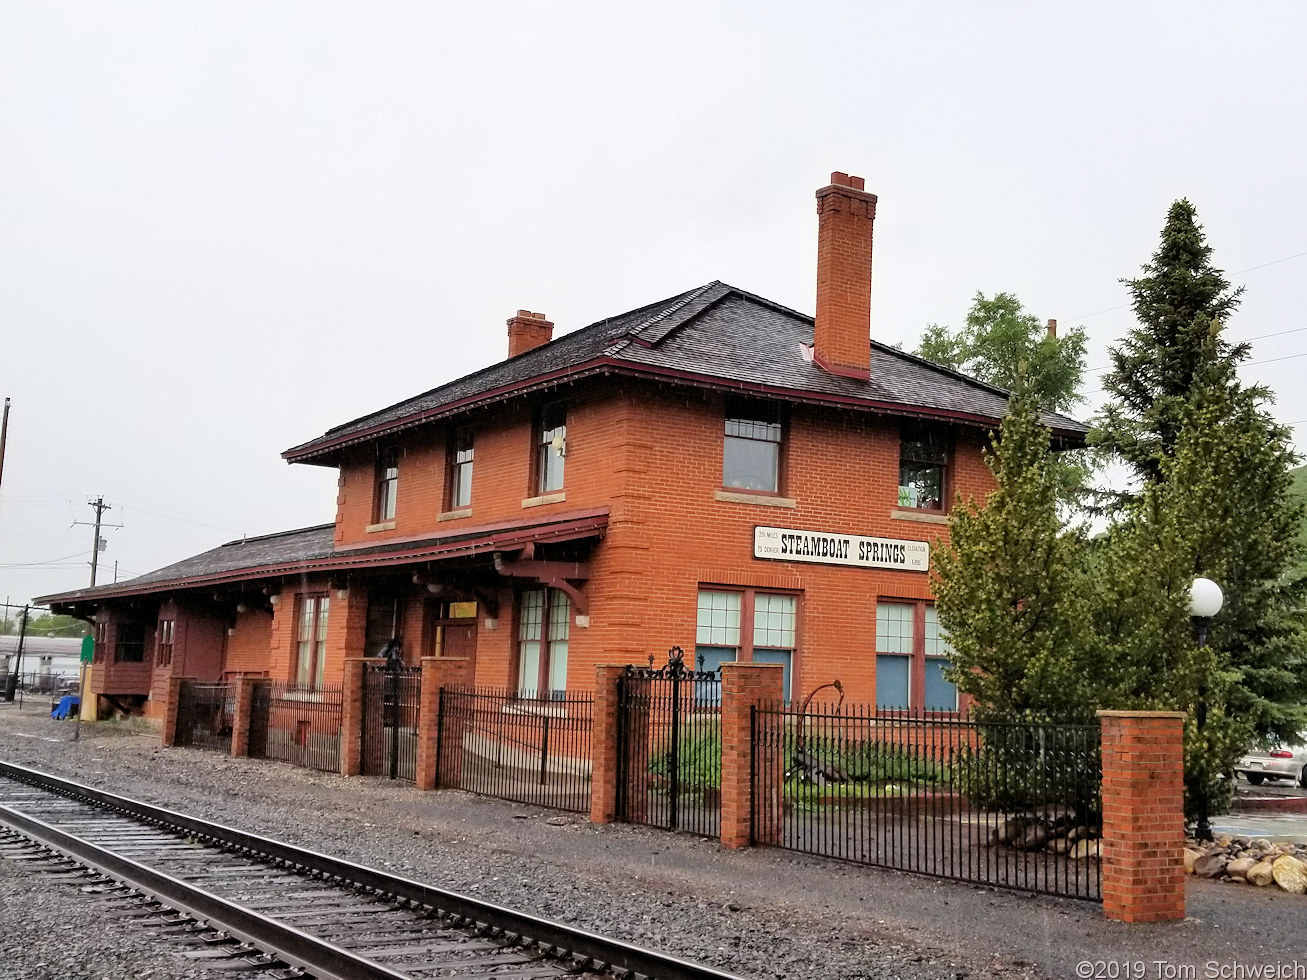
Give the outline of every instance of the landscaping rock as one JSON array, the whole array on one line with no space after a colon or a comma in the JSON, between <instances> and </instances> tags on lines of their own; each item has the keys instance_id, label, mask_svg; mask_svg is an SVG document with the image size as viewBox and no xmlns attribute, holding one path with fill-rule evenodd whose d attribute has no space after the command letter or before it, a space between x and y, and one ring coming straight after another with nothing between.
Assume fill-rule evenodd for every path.
<instances>
[{"instance_id":1,"label":"landscaping rock","mask_svg":"<svg viewBox=\"0 0 1307 980\"><path fill-rule=\"evenodd\" d=\"M1248 883L1256 886L1263 887L1272 883L1274 879L1271 861L1262 860L1255 865L1247 872L1245 879Z\"/></svg>"},{"instance_id":2,"label":"landscaping rock","mask_svg":"<svg viewBox=\"0 0 1307 980\"><path fill-rule=\"evenodd\" d=\"M1202 854L1202 852L1192 848L1186 847L1183 852L1184 868L1186 874L1193 874L1195 863Z\"/></svg>"},{"instance_id":3,"label":"landscaping rock","mask_svg":"<svg viewBox=\"0 0 1307 980\"><path fill-rule=\"evenodd\" d=\"M1225 870L1225 874L1233 879L1241 880L1245 880L1248 872L1258 863L1258 859L1251 857L1240 857L1226 864Z\"/></svg>"},{"instance_id":4,"label":"landscaping rock","mask_svg":"<svg viewBox=\"0 0 1307 980\"><path fill-rule=\"evenodd\" d=\"M1200 877L1213 878L1223 873L1228 862L1228 857L1222 850L1216 850L1207 853L1196 859L1193 866L1193 873Z\"/></svg>"},{"instance_id":5,"label":"landscaping rock","mask_svg":"<svg viewBox=\"0 0 1307 980\"><path fill-rule=\"evenodd\" d=\"M1098 840L1086 840L1077 841L1070 853L1072 857L1080 858L1087 857L1094 859L1098 859L1100 855L1100 845Z\"/></svg>"},{"instance_id":6,"label":"landscaping rock","mask_svg":"<svg viewBox=\"0 0 1307 980\"><path fill-rule=\"evenodd\" d=\"M1285 891L1294 894L1302 894L1307 893L1307 864L1289 855L1283 855L1275 860L1272 866L1274 880Z\"/></svg>"}]
</instances>

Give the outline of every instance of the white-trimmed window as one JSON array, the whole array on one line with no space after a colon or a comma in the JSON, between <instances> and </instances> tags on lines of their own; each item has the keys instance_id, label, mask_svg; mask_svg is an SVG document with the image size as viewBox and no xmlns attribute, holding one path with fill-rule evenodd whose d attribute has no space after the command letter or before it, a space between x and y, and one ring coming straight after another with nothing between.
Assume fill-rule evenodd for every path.
<instances>
[{"instance_id":1,"label":"white-trimmed window","mask_svg":"<svg viewBox=\"0 0 1307 980\"><path fill-rule=\"evenodd\" d=\"M570 619L570 602L566 594L556 589L539 588L520 592L518 603L518 692L523 695L560 697L566 689Z\"/></svg>"},{"instance_id":2,"label":"white-trimmed window","mask_svg":"<svg viewBox=\"0 0 1307 980\"><path fill-rule=\"evenodd\" d=\"M374 507L374 523L382 523L394 520L396 515L399 460L399 449L395 447L385 447L379 452L376 470L376 489Z\"/></svg>"},{"instance_id":3,"label":"white-trimmed window","mask_svg":"<svg viewBox=\"0 0 1307 980\"><path fill-rule=\"evenodd\" d=\"M329 598L325 595L302 595L299 600L299 611L297 619L296 670L296 685L303 689L316 689L323 683L325 660L325 650L329 609Z\"/></svg>"},{"instance_id":4,"label":"white-trimmed window","mask_svg":"<svg viewBox=\"0 0 1307 980\"><path fill-rule=\"evenodd\" d=\"M959 706L957 688L945 678L944 671L951 666L951 652L944 629L939 623L934 605L923 601L880 600L876 607L876 699L878 710L930 712L956 712Z\"/></svg>"},{"instance_id":5,"label":"white-trimmed window","mask_svg":"<svg viewBox=\"0 0 1307 980\"><path fill-rule=\"evenodd\" d=\"M798 595L751 590L701 589L698 594L696 633L695 668L702 671L717 671L723 663L734 661L781 664L784 669L784 697L789 700L797 629Z\"/></svg>"},{"instance_id":6,"label":"white-trimmed window","mask_svg":"<svg viewBox=\"0 0 1307 980\"><path fill-rule=\"evenodd\" d=\"M561 403L552 403L542 408L536 431L536 492L541 495L563 490L566 452L566 407Z\"/></svg>"},{"instance_id":7,"label":"white-trimmed window","mask_svg":"<svg viewBox=\"0 0 1307 980\"><path fill-rule=\"evenodd\" d=\"M470 507L474 456L473 434L470 427L463 426L454 429L451 434L449 446L449 472L447 509L454 510Z\"/></svg>"}]
</instances>

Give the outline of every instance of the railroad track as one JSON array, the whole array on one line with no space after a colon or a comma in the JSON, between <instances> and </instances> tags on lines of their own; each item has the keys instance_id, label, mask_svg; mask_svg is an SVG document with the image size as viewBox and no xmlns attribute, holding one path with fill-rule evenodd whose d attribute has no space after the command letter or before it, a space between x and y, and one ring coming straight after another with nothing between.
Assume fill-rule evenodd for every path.
<instances>
[{"instance_id":1,"label":"railroad track","mask_svg":"<svg viewBox=\"0 0 1307 980\"><path fill-rule=\"evenodd\" d=\"M422 980L439 977L539 980L566 976L670 980L740 980L723 972L304 849L122 797L10 763L0 762L0 855L78 883L111 903L109 915L146 920L155 929L194 944L187 955L216 968L256 971L275 978L315 977L324 980Z\"/></svg>"}]
</instances>

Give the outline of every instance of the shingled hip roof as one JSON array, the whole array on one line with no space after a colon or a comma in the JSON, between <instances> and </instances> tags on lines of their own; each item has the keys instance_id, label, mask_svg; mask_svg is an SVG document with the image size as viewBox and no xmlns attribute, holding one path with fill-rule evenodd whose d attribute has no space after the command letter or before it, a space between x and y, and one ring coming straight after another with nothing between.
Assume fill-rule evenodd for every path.
<instances>
[{"instance_id":1,"label":"shingled hip roof","mask_svg":"<svg viewBox=\"0 0 1307 980\"><path fill-rule=\"evenodd\" d=\"M333 465L340 450L475 407L579 377L603 374L644 376L669 382L735 389L781 399L833 404L881 412L951 419L966 424L993 425L1007 413L1008 392L889 346L871 341L871 377L866 380L831 375L812 361L813 318L717 281L652 304L587 326L520 355L342 425L282 453L288 461ZM1081 444L1089 427L1071 418L1050 411L1043 420L1061 440Z\"/></svg>"}]
</instances>

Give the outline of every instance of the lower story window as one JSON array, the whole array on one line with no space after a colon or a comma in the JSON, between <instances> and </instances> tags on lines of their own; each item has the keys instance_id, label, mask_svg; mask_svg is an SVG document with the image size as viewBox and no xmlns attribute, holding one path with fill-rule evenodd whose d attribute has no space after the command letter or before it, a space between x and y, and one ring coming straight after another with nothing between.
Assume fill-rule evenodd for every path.
<instances>
[{"instance_id":1,"label":"lower story window","mask_svg":"<svg viewBox=\"0 0 1307 980\"><path fill-rule=\"evenodd\" d=\"M951 650L933 604L917 602L879 601L876 608L876 690L877 708L883 710L942 712L956 712L959 707L957 687L945 677L945 671L951 667Z\"/></svg>"},{"instance_id":2,"label":"lower story window","mask_svg":"<svg viewBox=\"0 0 1307 980\"><path fill-rule=\"evenodd\" d=\"M175 621L170 619L164 619L159 621L157 632L157 641L156 666L169 666L172 662Z\"/></svg>"},{"instance_id":3,"label":"lower story window","mask_svg":"<svg viewBox=\"0 0 1307 980\"><path fill-rule=\"evenodd\" d=\"M325 648L329 607L329 598L324 595L305 595L300 597L296 654L296 684L302 688L317 688L324 682Z\"/></svg>"},{"instance_id":4,"label":"lower story window","mask_svg":"<svg viewBox=\"0 0 1307 980\"><path fill-rule=\"evenodd\" d=\"M548 692L549 697L560 697L566 689L568 649L570 622L570 602L566 594L556 589L541 588L523 591L519 596L518 619L518 690L522 695Z\"/></svg>"},{"instance_id":5,"label":"lower story window","mask_svg":"<svg viewBox=\"0 0 1307 980\"><path fill-rule=\"evenodd\" d=\"M741 591L700 590L698 597L695 668L702 671L718 671L723 663L735 661L780 664L783 669L783 697L790 700L794 652L796 645L797 595L768 593L746 589Z\"/></svg>"}]
</instances>

